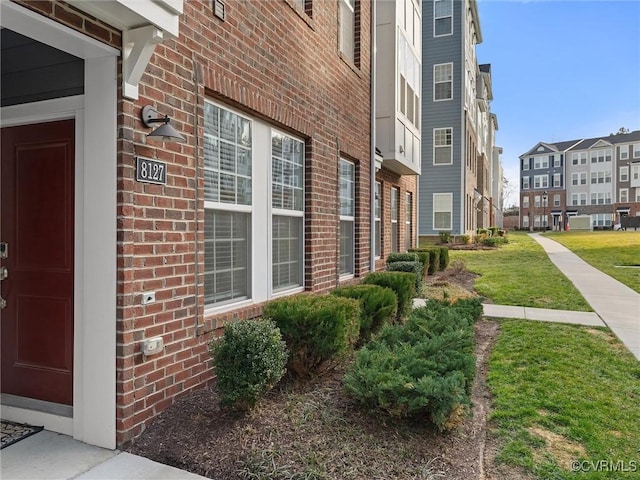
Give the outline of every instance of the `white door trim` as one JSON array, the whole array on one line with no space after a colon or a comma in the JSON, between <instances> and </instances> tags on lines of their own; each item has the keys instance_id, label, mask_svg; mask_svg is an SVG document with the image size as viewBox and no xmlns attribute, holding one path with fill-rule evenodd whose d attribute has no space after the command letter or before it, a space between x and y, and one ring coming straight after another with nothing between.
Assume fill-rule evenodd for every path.
<instances>
[{"instance_id":1,"label":"white door trim","mask_svg":"<svg viewBox=\"0 0 640 480\"><path fill-rule=\"evenodd\" d=\"M66 434L84 442L112 449L116 447L116 274L117 110L117 57L119 51L11 2L0 2L0 25L77 56L85 60L85 95L2 108L0 114L3 126L33 123L66 118L76 118L75 245L74 316L74 385L72 421L56 416L45 417L39 412L2 406L3 418L9 414L21 421L29 421Z\"/></svg>"}]
</instances>

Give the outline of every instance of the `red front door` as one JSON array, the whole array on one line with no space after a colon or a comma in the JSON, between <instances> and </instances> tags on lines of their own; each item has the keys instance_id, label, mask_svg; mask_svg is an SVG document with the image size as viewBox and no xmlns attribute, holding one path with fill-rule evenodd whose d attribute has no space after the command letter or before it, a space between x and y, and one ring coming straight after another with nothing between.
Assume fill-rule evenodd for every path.
<instances>
[{"instance_id":1,"label":"red front door","mask_svg":"<svg viewBox=\"0 0 640 480\"><path fill-rule=\"evenodd\" d=\"M74 207L74 168L75 148L73 119L33 125L2 128L1 134L2 150L0 177L0 241L7 245L5 258L0 259L1 265L6 268L7 277L0 282L0 293L6 303L0 314L2 358L1 377L1 392L68 405L72 405L73 369Z\"/></svg>"}]
</instances>

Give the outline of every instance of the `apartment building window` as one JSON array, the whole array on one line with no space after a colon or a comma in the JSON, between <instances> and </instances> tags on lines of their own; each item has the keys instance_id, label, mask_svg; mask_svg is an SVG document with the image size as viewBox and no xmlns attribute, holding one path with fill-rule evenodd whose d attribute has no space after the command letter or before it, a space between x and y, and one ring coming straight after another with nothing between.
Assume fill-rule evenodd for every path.
<instances>
[{"instance_id":1,"label":"apartment building window","mask_svg":"<svg viewBox=\"0 0 640 480\"><path fill-rule=\"evenodd\" d=\"M528 228L529 226L529 217L527 216L523 216L522 219L522 225L524 228Z\"/></svg>"},{"instance_id":2,"label":"apartment building window","mask_svg":"<svg viewBox=\"0 0 640 480\"><path fill-rule=\"evenodd\" d=\"M633 144L633 158L640 158L640 143L636 143L638 144Z\"/></svg>"},{"instance_id":3,"label":"apartment building window","mask_svg":"<svg viewBox=\"0 0 640 480\"><path fill-rule=\"evenodd\" d=\"M619 167L619 179L621 182L625 182L629 180L629 167L627 166L622 166L624 167Z\"/></svg>"},{"instance_id":4,"label":"apartment building window","mask_svg":"<svg viewBox=\"0 0 640 480\"><path fill-rule=\"evenodd\" d=\"M561 167L562 165L562 154L554 156L554 158L553 163L554 167Z\"/></svg>"},{"instance_id":5,"label":"apartment building window","mask_svg":"<svg viewBox=\"0 0 640 480\"><path fill-rule=\"evenodd\" d=\"M610 171L605 171L604 173L605 183L611 183L612 181L612 172Z\"/></svg>"},{"instance_id":6,"label":"apartment building window","mask_svg":"<svg viewBox=\"0 0 640 480\"><path fill-rule=\"evenodd\" d=\"M572 165L578 165L579 159L578 153L572 153Z\"/></svg>"},{"instance_id":7,"label":"apartment building window","mask_svg":"<svg viewBox=\"0 0 640 480\"><path fill-rule=\"evenodd\" d=\"M381 206L382 204L382 190L380 182L375 182L374 216L375 230L375 255L377 258L381 257L382 247L382 230L381 226L382 210Z\"/></svg>"},{"instance_id":8,"label":"apartment building window","mask_svg":"<svg viewBox=\"0 0 640 480\"><path fill-rule=\"evenodd\" d=\"M635 202L640 202L640 188L636 188L635 191ZM638 212L636 214L638 217Z\"/></svg>"},{"instance_id":9,"label":"apartment building window","mask_svg":"<svg viewBox=\"0 0 640 480\"><path fill-rule=\"evenodd\" d=\"M534 188L548 188L549 184L549 179L548 175L537 175L535 176L534 177Z\"/></svg>"},{"instance_id":10,"label":"apartment building window","mask_svg":"<svg viewBox=\"0 0 640 480\"><path fill-rule=\"evenodd\" d=\"M534 227L536 227L536 228L541 226L541 215L535 215L534 218Z\"/></svg>"},{"instance_id":11,"label":"apartment building window","mask_svg":"<svg viewBox=\"0 0 640 480\"><path fill-rule=\"evenodd\" d=\"M611 226L612 222L612 214L609 214L605 213L603 214L592 214L592 225L595 227L600 227Z\"/></svg>"},{"instance_id":12,"label":"apartment building window","mask_svg":"<svg viewBox=\"0 0 640 480\"><path fill-rule=\"evenodd\" d=\"M250 229L252 209L252 127L251 121L237 114L206 102L205 108L204 163L205 191L205 305L211 305L246 298L250 296L250 256L251 246Z\"/></svg>"},{"instance_id":13,"label":"apartment building window","mask_svg":"<svg viewBox=\"0 0 640 480\"><path fill-rule=\"evenodd\" d=\"M629 157L629 147L628 145L624 145L619 147L619 159L622 160L627 160Z\"/></svg>"},{"instance_id":14,"label":"apartment building window","mask_svg":"<svg viewBox=\"0 0 640 480\"><path fill-rule=\"evenodd\" d=\"M549 166L549 162L548 157L544 156L546 157L536 157L534 163L534 169L548 168Z\"/></svg>"},{"instance_id":15,"label":"apartment building window","mask_svg":"<svg viewBox=\"0 0 640 480\"><path fill-rule=\"evenodd\" d=\"M530 169L530 163L529 159L522 159L522 170L525 171Z\"/></svg>"},{"instance_id":16,"label":"apartment building window","mask_svg":"<svg viewBox=\"0 0 640 480\"><path fill-rule=\"evenodd\" d=\"M391 189L391 251L395 253L399 251L399 231L398 226L399 216L399 189L393 186Z\"/></svg>"},{"instance_id":17,"label":"apartment building window","mask_svg":"<svg viewBox=\"0 0 640 480\"><path fill-rule=\"evenodd\" d=\"M522 177L522 189L529 189L530 187L530 177L528 176L524 176L526 177Z\"/></svg>"},{"instance_id":18,"label":"apartment building window","mask_svg":"<svg viewBox=\"0 0 640 480\"><path fill-rule=\"evenodd\" d=\"M412 230L412 216L413 206L412 197L412 193L408 192L405 195L405 249L408 250L411 248Z\"/></svg>"},{"instance_id":19,"label":"apartment building window","mask_svg":"<svg viewBox=\"0 0 640 480\"><path fill-rule=\"evenodd\" d=\"M420 61L410 43L405 37L402 31L398 29L398 43L399 47L398 58L399 90L398 88L400 110L412 124L419 128L420 122L420 80L421 66Z\"/></svg>"},{"instance_id":20,"label":"apartment building window","mask_svg":"<svg viewBox=\"0 0 640 480\"><path fill-rule=\"evenodd\" d=\"M572 173L572 185L574 185L574 186L579 184L579 174L577 173Z\"/></svg>"},{"instance_id":21,"label":"apartment building window","mask_svg":"<svg viewBox=\"0 0 640 480\"><path fill-rule=\"evenodd\" d=\"M525 208L529 208L529 197L528 195L523 197L523 203L522 207Z\"/></svg>"},{"instance_id":22,"label":"apartment building window","mask_svg":"<svg viewBox=\"0 0 640 480\"><path fill-rule=\"evenodd\" d=\"M587 174L586 172L582 172L581 174L580 172L580 185L586 185L587 183Z\"/></svg>"},{"instance_id":23,"label":"apartment building window","mask_svg":"<svg viewBox=\"0 0 640 480\"><path fill-rule=\"evenodd\" d=\"M273 131L271 148L272 162L272 285L274 291L280 291L291 288L303 286L303 267L304 259L303 255L304 247L303 240L304 216L304 143L285 134Z\"/></svg>"},{"instance_id":24,"label":"apartment building window","mask_svg":"<svg viewBox=\"0 0 640 480\"><path fill-rule=\"evenodd\" d=\"M580 164L582 165L586 165L587 163L587 152L581 152L580 155Z\"/></svg>"},{"instance_id":25,"label":"apartment building window","mask_svg":"<svg viewBox=\"0 0 640 480\"><path fill-rule=\"evenodd\" d=\"M556 187L560 187L561 185L561 174L557 173L559 174L553 174L553 186Z\"/></svg>"},{"instance_id":26,"label":"apartment building window","mask_svg":"<svg viewBox=\"0 0 640 480\"><path fill-rule=\"evenodd\" d=\"M628 189L626 188L619 190L619 200L621 203L625 203L629 201Z\"/></svg>"},{"instance_id":27,"label":"apartment building window","mask_svg":"<svg viewBox=\"0 0 640 480\"><path fill-rule=\"evenodd\" d=\"M453 193L433 193L433 222L434 230L452 230L452 215Z\"/></svg>"},{"instance_id":28,"label":"apartment building window","mask_svg":"<svg viewBox=\"0 0 640 480\"><path fill-rule=\"evenodd\" d=\"M590 154L590 160L592 164L595 163L597 163L598 156L597 155L597 151L592 151Z\"/></svg>"},{"instance_id":29,"label":"apartment building window","mask_svg":"<svg viewBox=\"0 0 640 480\"><path fill-rule=\"evenodd\" d=\"M453 90L452 85L452 75L453 63L446 63L444 64L440 64L434 65L434 101L449 100L453 98L452 94Z\"/></svg>"},{"instance_id":30,"label":"apartment building window","mask_svg":"<svg viewBox=\"0 0 640 480\"><path fill-rule=\"evenodd\" d=\"M612 149L606 149L605 152L605 161L608 162L612 161Z\"/></svg>"},{"instance_id":31,"label":"apartment building window","mask_svg":"<svg viewBox=\"0 0 640 480\"><path fill-rule=\"evenodd\" d=\"M339 254L340 260L340 275L350 275L354 273L355 230L355 164L345 159L341 159L339 176L340 186L340 236Z\"/></svg>"},{"instance_id":32,"label":"apartment building window","mask_svg":"<svg viewBox=\"0 0 640 480\"><path fill-rule=\"evenodd\" d=\"M580 205L584 205L583 206L587 204L587 194L585 193L581 193L580 195L579 193L580 199Z\"/></svg>"},{"instance_id":33,"label":"apartment building window","mask_svg":"<svg viewBox=\"0 0 640 480\"><path fill-rule=\"evenodd\" d=\"M355 38L355 16L356 0L339 0L340 22L340 52L350 61L355 63L355 47L356 43Z\"/></svg>"},{"instance_id":34,"label":"apartment building window","mask_svg":"<svg viewBox=\"0 0 640 480\"><path fill-rule=\"evenodd\" d=\"M635 164L631 166L631 177L632 181L637 182L640 178L640 164ZM634 186L633 183L632 186Z\"/></svg>"},{"instance_id":35,"label":"apartment building window","mask_svg":"<svg viewBox=\"0 0 640 480\"><path fill-rule=\"evenodd\" d=\"M452 128L437 128L433 130L434 140L434 159L433 161L434 165L449 165L453 163L452 152Z\"/></svg>"},{"instance_id":36,"label":"apartment building window","mask_svg":"<svg viewBox=\"0 0 640 480\"><path fill-rule=\"evenodd\" d=\"M541 206L541 202L540 201L541 197L538 195L537 194L534 198L534 205L535 207L539 207Z\"/></svg>"},{"instance_id":37,"label":"apartment building window","mask_svg":"<svg viewBox=\"0 0 640 480\"><path fill-rule=\"evenodd\" d=\"M571 205L573 206L577 206L579 203L579 196L577 193L573 193L571 197Z\"/></svg>"},{"instance_id":38,"label":"apartment building window","mask_svg":"<svg viewBox=\"0 0 640 480\"><path fill-rule=\"evenodd\" d=\"M434 37L448 35L453 34L453 0L434 0Z\"/></svg>"},{"instance_id":39,"label":"apartment building window","mask_svg":"<svg viewBox=\"0 0 640 480\"><path fill-rule=\"evenodd\" d=\"M553 199L553 203L554 207L560 206L561 204L561 198L560 194L554 194Z\"/></svg>"}]
</instances>

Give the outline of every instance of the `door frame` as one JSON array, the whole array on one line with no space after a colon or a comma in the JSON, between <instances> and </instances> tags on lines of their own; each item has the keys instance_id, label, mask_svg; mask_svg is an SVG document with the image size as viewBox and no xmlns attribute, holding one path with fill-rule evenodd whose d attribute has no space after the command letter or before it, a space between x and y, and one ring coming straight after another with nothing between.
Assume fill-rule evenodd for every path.
<instances>
[{"instance_id":1,"label":"door frame","mask_svg":"<svg viewBox=\"0 0 640 480\"><path fill-rule=\"evenodd\" d=\"M1 127L38 123L71 118L75 119L75 181L74 320L73 417L46 413L23 407L2 405L2 418L41 425L48 429L69 435L83 442L111 449L116 448L116 274L117 116L117 50L12 2L0 2L0 25L85 60L85 91L83 95L7 107L0 109Z\"/></svg>"}]
</instances>

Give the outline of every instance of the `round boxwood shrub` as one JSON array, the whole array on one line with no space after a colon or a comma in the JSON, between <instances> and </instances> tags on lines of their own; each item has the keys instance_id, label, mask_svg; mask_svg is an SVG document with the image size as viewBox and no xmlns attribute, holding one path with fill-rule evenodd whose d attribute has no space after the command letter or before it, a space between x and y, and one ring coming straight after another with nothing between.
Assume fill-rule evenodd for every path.
<instances>
[{"instance_id":1,"label":"round boxwood shrub","mask_svg":"<svg viewBox=\"0 0 640 480\"><path fill-rule=\"evenodd\" d=\"M285 373L288 353L280 332L273 322L259 319L232 322L225 327L223 336L211 343L210 352L214 361L214 368L217 379L217 387L222 405L240 410L246 410L252 407L261 396L276 385Z\"/></svg>"},{"instance_id":2,"label":"round boxwood shrub","mask_svg":"<svg viewBox=\"0 0 640 480\"><path fill-rule=\"evenodd\" d=\"M396 262L392 262L387 264L387 271L395 271L413 273L415 274L415 288L418 295L422 292L422 280L423 264L419 261L400 261Z\"/></svg>"},{"instance_id":3,"label":"round boxwood shrub","mask_svg":"<svg viewBox=\"0 0 640 480\"><path fill-rule=\"evenodd\" d=\"M384 272L376 272L368 274L364 279L362 283L369 284L373 284L378 285L392 289L397 296L398 304L396 319L397 322L401 322L408 315L412 308L413 299L416 295L415 286L415 273L386 271Z\"/></svg>"}]
</instances>

